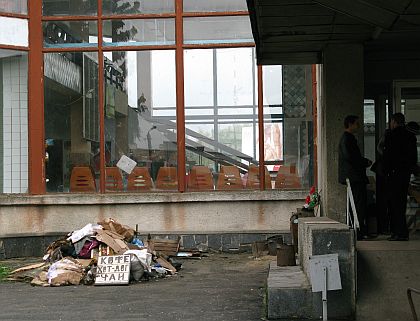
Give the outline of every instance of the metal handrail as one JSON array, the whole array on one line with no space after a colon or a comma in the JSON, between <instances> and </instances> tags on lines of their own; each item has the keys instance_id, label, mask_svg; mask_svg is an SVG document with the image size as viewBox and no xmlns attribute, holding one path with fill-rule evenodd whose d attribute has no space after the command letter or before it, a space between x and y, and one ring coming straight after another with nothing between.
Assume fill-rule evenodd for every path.
<instances>
[{"instance_id":1,"label":"metal handrail","mask_svg":"<svg viewBox=\"0 0 420 321\"><path fill-rule=\"evenodd\" d=\"M408 288L407 291L407 295L410 306L412 312L413 318L414 321L418 321L418 319L413 302L412 297L412 292L417 293L415 294L420 294L420 290L412 288Z\"/></svg>"}]
</instances>

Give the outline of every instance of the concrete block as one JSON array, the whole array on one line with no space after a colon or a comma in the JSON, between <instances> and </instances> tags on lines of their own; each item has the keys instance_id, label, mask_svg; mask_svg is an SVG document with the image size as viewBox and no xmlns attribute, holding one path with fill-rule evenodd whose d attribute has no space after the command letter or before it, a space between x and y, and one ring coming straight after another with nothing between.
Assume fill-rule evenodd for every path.
<instances>
[{"instance_id":1,"label":"concrete block","mask_svg":"<svg viewBox=\"0 0 420 321\"><path fill-rule=\"evenodd\" d=\"M314 310L313 300L313 296L308 279L299 266L282 267L278 267L275 262L271 262L267 284L267 317L270 319L308 319L313 318L316 313Z\"/></svg>"},{"instance_id":2,"label":"concrete block","mask_svg":"<svg viewBox=\"0 0 420 321\"><path fill-rule=\"evenodd\" d=\"M221 250L222 246L222 243L221 234L212 234L208 235L208 244L209 248L211 248L215 250Z\"/></svg>"},{"instance_id":3,"label":"concrete block","mask_svg":"<svg viewBox=\"0 0 420 321\"><path fill-rule=\"evenodd\" d=\"M239 248L240 240L240 235L238 234L222 234L221 238L222 246L225 245L229 245L231 249L232 248Z\"/></svg>"},{"instance_id":4,"label":"concrete block","mask_svg":"<svg viewBox=\"0 0 420 321\"><path fill-rule=\"evenodd\" d=\"M197 234L199 235L195 235L195 243L198 244L207 244L208 241L207 236L208 235L201 234Z\"/></svg>"},{"instance_id":5,"label":"concrete block","mask_svg":"<svg viewBox=\"0 0 420 321\"><path fill-rule=\"evenodd\" d=\"M182 239L182 246L186 249L192 249L196 247L196 242L195 244L194 236L192 235L183 235L181 241Z\"/></svg>"},{"instance_id":6,"label":"concrete block","mask_svg":"<svg viewBox=\"0 0 420 321\"><path fill-rule=\"evenodd\" d=\"M315 255L331 254L336 253L338 254L341 281L343 289L335 291L328 292L328 315L332 318L352 318L355 313L355 258L353 234L347 225L337 222L325 217L317 217L313 218L299 218L299 257L300 263L305 274L309 277L309 257ZM322 310L321 294L317 293L314 296L314 310Z\"/></svg>"},{"instance_id":7,"label":"concrete block","mask_svg":"<svg viewBox=\"0 0 420 321\"><path fill-rule=\"evenodd\" d=\"M240 242L241 244L246 243L252 243L257 241L264 240L266 239L265 235L261 234L250 234L246 233L248 234L241 234L240 237Z\"/></svg>"}]
</instances>

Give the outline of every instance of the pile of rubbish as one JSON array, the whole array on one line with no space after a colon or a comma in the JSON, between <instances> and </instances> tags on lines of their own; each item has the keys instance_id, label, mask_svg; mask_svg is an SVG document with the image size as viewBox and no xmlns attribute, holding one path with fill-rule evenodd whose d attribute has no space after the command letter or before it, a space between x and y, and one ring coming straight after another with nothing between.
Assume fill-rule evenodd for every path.
<instances>
[{"instance_id":1,"label":"pile of rubbish","mask_svg":"<svg viewBox=\"0 0 420 321\"><path fill-rule=\"evenodd\" d=\"M115 220L110 218L96 224L88 224L81 229L73 231L66 236L51 243L47 249L42 262L23 267L11 272L9 280L30 282L32 285L49 286L77 285L81 284L90 285L102 285L125 284L174 275L181 269L182 264L176 260L179 248L179 240L159 239L152 239L150 235L145 240L141 240L136 232L128 226L120 224Z\"/></svg>"}]
</instances>

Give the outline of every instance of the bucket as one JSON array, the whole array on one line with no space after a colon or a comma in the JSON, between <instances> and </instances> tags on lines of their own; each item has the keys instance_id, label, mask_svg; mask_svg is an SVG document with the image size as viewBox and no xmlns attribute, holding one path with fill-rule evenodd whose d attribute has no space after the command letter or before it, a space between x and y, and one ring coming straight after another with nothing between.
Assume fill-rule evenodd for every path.
<instances>
[{"instance_id":1,"label":"bucket","mask_svg":"<svg viewBox=\"0 0 420 321\"><path fill-rule=\"evenodd\" d=\"M282 244L278 244L277 247L277 266L296 266L295 253L293 245Z\"/></svg>"}]
</instances>

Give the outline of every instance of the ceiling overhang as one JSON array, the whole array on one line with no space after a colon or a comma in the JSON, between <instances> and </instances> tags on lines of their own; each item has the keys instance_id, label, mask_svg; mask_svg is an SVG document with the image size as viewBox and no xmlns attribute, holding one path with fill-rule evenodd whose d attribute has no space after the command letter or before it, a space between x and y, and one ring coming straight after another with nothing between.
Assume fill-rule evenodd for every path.
<instances>
[{"instance_id":1,"label":"ceiling overhang","mask_svg":"<svg viewBox=\"0 0 420 321\"><path fill-rule=\"evenodd\" d=\"M367 50L379 51L397 46L415 46L420 44L420 0L278 0L247 0L253 33L257 51L257 59L259 64L307 64L322 63L322 53L326 46L337 44L363 44Z\"/></svg>"}]
</instances>

